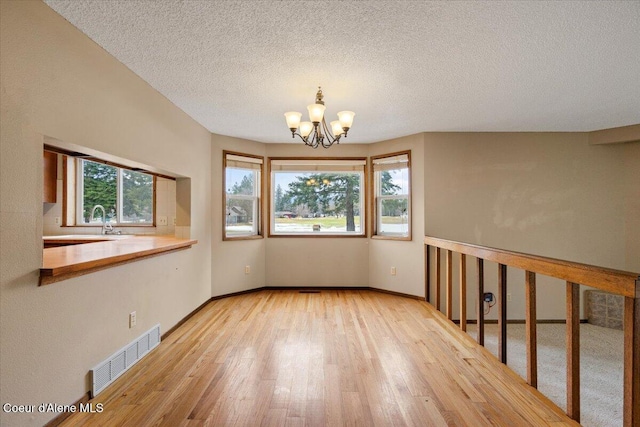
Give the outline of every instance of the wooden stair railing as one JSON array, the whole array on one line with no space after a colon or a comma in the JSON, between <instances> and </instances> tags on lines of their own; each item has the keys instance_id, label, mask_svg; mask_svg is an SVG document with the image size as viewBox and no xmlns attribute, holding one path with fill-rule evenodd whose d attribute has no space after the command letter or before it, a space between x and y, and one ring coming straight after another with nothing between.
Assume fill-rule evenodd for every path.
<instances>
[{"instance_id":1,"label":"wooden stair railing","mask_svg":"<svg viewBox=\"0 0 640 427\"><path fill-rule=\"evenodd\" d=\"M624 394L623 427L640 427L640 278L638 274L538 256L453 241L428 236L424 238L425 247L425 293L428 303L433 292L435 308L440 310L441 282L440 251L446 251L445 262L446 275L445 282L445 306L447 318L452 319L453 274L452 263L453 252L460 254L459 286L460 298L460 327L466 331L467 320L466 315L466 256L477 257L477 284L476 289L479 303L477 309L477 342L484 346L484 312L482 303L484 291L484 259L498 264L498 358L505 364L507 360L507 266L524 270L525 280L525 317L527 372L527 383L537 388L536 273L566 281L566 306L567 326L566 331L567 353L567 414L576 421L580 421L580 395L579 286L584 285L624 296ZM433 268L435 276L435 286L432 292L430 277ZM430 247L434 247L434 263L430 262Z\"/></svg>"}]
</instances>

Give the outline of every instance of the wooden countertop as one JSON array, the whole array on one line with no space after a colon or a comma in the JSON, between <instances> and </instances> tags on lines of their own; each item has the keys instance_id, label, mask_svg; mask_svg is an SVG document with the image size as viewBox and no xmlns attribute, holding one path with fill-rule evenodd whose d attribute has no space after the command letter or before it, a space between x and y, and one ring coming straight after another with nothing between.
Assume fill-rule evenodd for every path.
<instances>
[{"instance_id":1,"label":"wooden countertop","mask_svg":"<svg viewBox=\"0 0 640 427\"><path fill-rule=\"evenodd\" d=\"M97 236L96 242L43 249L43 266L40 270L40 285L48 284L122 264L165 253L189 248L198 242L197 240L187 239L181 239L171 236L130 236L102 241L106 236ZM69 236L63 236L69 240Z\"/></svg>"},{"instance_id":2,"label":"wooden countertop","mask_svg":"<svg viewBox=\"0 0 640 427\"><path fill-rule=\"evenodd\" d=\"M116 234L110 235L105 235L101 234L95 235L88 235L59 235L43 236L43 242L47 243L66 244L78 244L95 242L119 240L137 237L134 235L126 235L128 234L120 235Z\"/></svg>"}]
</instances>

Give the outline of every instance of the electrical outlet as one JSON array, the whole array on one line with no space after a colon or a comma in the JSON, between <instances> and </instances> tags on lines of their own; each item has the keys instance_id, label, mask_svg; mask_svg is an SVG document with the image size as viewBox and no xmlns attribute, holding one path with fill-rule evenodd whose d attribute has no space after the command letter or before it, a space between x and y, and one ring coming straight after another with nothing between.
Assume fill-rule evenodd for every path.
<instances>
[{"instance_id":1,"label":"electrical outlet","mask_svg":"<svg viewBox=\"0 0 640 427\"><path fill-rule=\"evenodd\" d=\"M129 320L129 328L132 328L136 326L137 322L137 316L136 311L134 311L130 313Z\"/></svg>"},{"instance_id":2,"label":"electrical outlet","mask_svg":"<svg viewBox=\"0 0 640 427\"><path fill-rule=\"evenodd\" d=\"M395 276L397 272L396 267L391 267L390 272L391 275L394 276Z\"/></svg>"},{"instance_id":3,"label":"electrical outlet","mask_svg":"<svg viewBox=\"0 0 640 427\"><path fill-rule=\"evenodd\" d=\"M493 302L495 299L495 298L494 294L490 292L486 292L483 296L483 301L489 303Z\"/></svg>"},{"instance_id":4,"label":"electrical outlet","mask_svg":"<svg viewBox=\"0 0 640 427\"><path fill-rule=\"evenodd\" d=\"M162 226L167 226L168 224L168 220L167 216L158 216L157 219L157 225Z\"/></svg>"},{"instance_id":5,"label":"electrical outlet","mask_svg":"<svg viewBox=\"0 0 640 427\"><path fill-rule=\"evenodd\" d=\"M54 217L55 226L56 225L60 225L61 223L61 217Z\"/></svg>"},{"instance_id":6,"label":"electrical outlet","mask_svg":"<svg viewBox=\"0 0 640 427\"><path fill-rule=\"evenodd\" d=\"M246 266L245 267L245 274L248 275L250 274L250 266L248 265Z\"/></svg>"},{"instance_id":7,"label":"electrical outlet","mask_svg":"<svg viewBox=\"0 0 640 427\"><path fill-rule=\"evenodd\" d=\"M507 301L511 301L512 299L512 295L511 293L507 293Z\"/></svg>"},{"instance_id":8,"label":"electrical outlet","mask_svg":"<svg viewBox=\"0 0 640 427\"><path fill-rule=\"evenodd\" d=\"M176 217L171 217L171 221L172 225L174 225L175 226L177 222L176 219Z\"/></svg>"}]
</instances>

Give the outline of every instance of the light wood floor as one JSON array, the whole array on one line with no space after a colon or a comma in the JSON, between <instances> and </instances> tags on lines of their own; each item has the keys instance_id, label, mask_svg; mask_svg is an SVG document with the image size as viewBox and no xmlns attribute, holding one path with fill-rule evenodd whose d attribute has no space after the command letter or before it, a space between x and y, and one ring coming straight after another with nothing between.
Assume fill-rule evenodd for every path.
<instances>
[{"instance_id":1,"label":"light wood floor","mask_svg":"<svg viewBox=\"0 0 640 427\"><path fill-rule=\"evenodd\" d=\"M259 425L288 426L392 425L439 426L547 426L577 425L550 402L427 304L421 301L369 291L324 291L314 294L291 291L264 291L213 301L173 333L146 357L92 401L105 404L101 414L75 414L64 422L65 426L96 425L138 426L155 425L178 426Z\"/></svg>"}]
</instances>

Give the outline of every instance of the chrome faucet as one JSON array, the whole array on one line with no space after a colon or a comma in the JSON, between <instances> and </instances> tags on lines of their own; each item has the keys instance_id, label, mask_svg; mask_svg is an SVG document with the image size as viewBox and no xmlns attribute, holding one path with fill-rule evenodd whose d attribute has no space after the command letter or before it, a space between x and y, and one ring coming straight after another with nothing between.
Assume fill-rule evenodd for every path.
<instances>
[{"instance_id":1,"label":"chrome faucet","mask_svg":"<svg viewBox=\"0 0 640 427\"><path fill-rule=\"evenodd\" d=\"M90 218L90 222L94 221L95 212L98 208L102 211L102 215L103 225L102 234L111 234L114 232L113 227L110 223L107 223L106 217L106 213L105 208L101 205L95 205L92 209Z\"/></svg>"}]
</instances>

